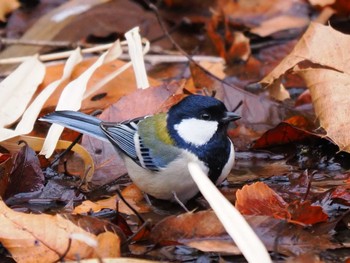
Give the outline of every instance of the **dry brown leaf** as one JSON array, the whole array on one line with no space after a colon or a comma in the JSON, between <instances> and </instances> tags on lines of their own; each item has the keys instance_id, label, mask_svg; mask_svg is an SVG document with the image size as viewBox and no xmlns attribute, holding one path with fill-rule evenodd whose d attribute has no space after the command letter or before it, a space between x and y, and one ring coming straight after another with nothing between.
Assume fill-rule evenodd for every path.
<instances>
[{"instance_id":1,"label":"dry brown leaf","mask_svg":"<svg viewBox=\"0 0 350 263\"><path fill-rule=\"evenodd\" d=\"M334 4L336 0L307 0L311 3L310 4L315 6L317 5L323 7L325 6Z\"/></svg>"},{"instance_id":2,"label":"dry brown leaf","mask_svg":"<svg viewBox=\"0 0 350 263\"><path fill-rule=\"evenodd\" d=\"M5 148L12 153L17 153L21 147L18 143L20 141L25 141L33 150L37 152L41 150L44 142L44 138L35 137L29 136L19 136L0 142L0 146ZM82 176L84 176L84 181L88 183L92 180L92 178L95 168L93 160L90 154L84 147L79 144L75 144L71 150L76 153L84 160L84 164L85 170ZM59 140L56 147L57 150L65 150L71 145L71 141Z\"/></svg>"},{"instance_id":3,"label":"dry brown leaf","mask_svg":"<svg viewBox=\"0 0 350 263\"><path fill-rule=\"evenodd\" d=\"M218 12L222 12L232 24L238 23L247 26L254 33L264 36L270 35L279 31L298 28L306 26L309 22L308 5L305 1L295 0L286 0L264 1L257 0L245 1L218 0Z\"/></svg>"},{"instance_id":4,"label":"dry brown leaf","mask_svg":"<svg viewBox=\"0 0 350 263\"><path fill-rule=\"evenodd\" d=\"M350 134L349 136L350 123L348 117L350 113L349 107L350 103L349 95L350 77L350 56L347 49L350 45L350 36L341 33L333 29L329 26L325 26L312 22L310 26L289 56L288 56L268 75L260 82L267 83L271 86L285 74L290 71L294 72L302 77L310 91L316 114L321 126L327 131L326 135L338 145L340 150L350 152Z\"/></svg>"},{"instance_id":5,"label":"dry brown leaf","mask_svg":"<svg viewBox=\"0 0 350 263\"><path fill-rule=\"evenodd\" d=\"M94 202L87 200L85 201L74 209L73 213L80 214L91 212L89 211L98 212L104 209L110 209L115 210L116 208L119 212L130 215L135 213L121 200L118 204L119 197L117 194L106 199L104 199ZM122 192L124 198L137 212L141 213L145 213L150 211L150 207L144 202L144 197L141 191L133 184L131 184L125 188Z\"/></svg>"},{"instance_id":6,"label":"dry brown leaf","mask_svg":"<svg viewBox=\"0 0 350 263\"><path fill-rule=\"evenodd\" d=\"M40 18L34 25L29 28L21 38L21 40L44 40L51 41L56 38L59 33L65 28L69 26L68 25L72 27L71 22L75 20L76 17L81 17L81 15L94 7L111 0L70 0L72 1L67 1L51 11L40 17ZM43 46L37 45L11 45L0 53L0 58L7 58L32 55L40 52L43 48ZM14 66L12 65L0 65L1 72L12 70ZM76 35L81 32L75 31ZM62 40L67 38L61 38Z\"/></svg>"},{"instance_id":7,"label":"dry brown leaf","mask_svg":"<svg viewBox=\"0 0 350 263\"><path fill-rule=\"evenodd\" d=\"M299 75L303 77L310 92L312 99L315 112L320 122L320 125L327 131L327 136L337 144L340 150L350 152L350 137L349 133L350 125L349 119L350 113L350 100L348 95L350 90L350 75L336 71L323 68L296 69Z\"/></svg>"},{"instance_id":8,"label":"dry brown leaf","mask_svg":"<svg viewBox=\"0 0 350 263\"><path fill-rule=\"evenodd\" d=\"M251 32L256 34L262 37L265 37L273 34L274 33L285 30L289 30L295 28L299 28L306 27L309 23L310 22L308 18L304 17L297 17L289 15L282 15L280 16L271 18L271 19L262 22L259 26L252 29Z\"/></svg>"},{"instance_id":9,"label":"dry brown leaf","mask_svg":"<svg viewBox=\"0 0 350 263\"><path fill-rule=\"evenodd\" d=\"M323 66L332 68L342 72L350 73L350 60L346 59L348 55L347 48L350 44L350 37L335 30L329 26L325 26L317 23L312 23L296 45L292 52L288 56L284 58L278 66L261 81L262 83L271 84L300 62L307 61Z\"/></svg>"},{"instance_id":10,"label":"dry brown leaf","mask_svg":"<svg viewBox=\"0 0 350 263\"><path fill-rule=\"evenodd\" d=\"M194 247L203 251L220 252L237 253L238 249L226 232L225 230L213 211L207 210L194 213L188 213L175 216L166 217L155 225L151 232L151 240L162 245L175 244L179 243ZM299 226L293 225L286 226L285 221L266 216L244 216L247 221L264 243L268 250L278 252L287 255L301 254L320 249L336 247L338 245L331 242L328 234L315 233ZM233 224L232 229L237 227Z\"/></svg>"},{"instance_id":11,"label":"dry brown leaf","mask_svg":"<svg viewBox=\"0 0 350 263\"><path fill-rule=\"evenodd\" d=\"M2 200L0 203L0 219L1 223L0 236L0 241L5 248L9 251L16 262L53 262L59 259L61 255L66 255L65 258L72 260L79 258L89 258L95 250L85 242L75 238L71 238L72 234L78 234L88 240L97 240L96 236L86 231L59 215L48 215L42 214L38 215L32 214L26 214L14 211L7 207Z\"/></svg>"},{"instance_id":12,"label":"dry brown leaf","mask_svg":"<svg viewBox=\"0 0 350 263\"><path fill-rule=\"evenodd\" d=\"M6 15L10 13L14 10L18 8L20 5L18 1L16 0L1 0L0 3L0 20L4 22L5 20L6 22Z\"/></svg>"},{"instance_id":13,"label":"dry brown leaf","mask_svg":"<svg viewBox=\"0 0 350 263\"><path fill-rule=\"evenodd\" d=\"M120 257L121 254L120 249L120 245L121 241L119 237L115 234L111 232L107 231L102 233L97 236L98 246L98 250L97 248L93 256L94 257L98 257L102 258L107 257Z\"/></svg>"}]
</instances>

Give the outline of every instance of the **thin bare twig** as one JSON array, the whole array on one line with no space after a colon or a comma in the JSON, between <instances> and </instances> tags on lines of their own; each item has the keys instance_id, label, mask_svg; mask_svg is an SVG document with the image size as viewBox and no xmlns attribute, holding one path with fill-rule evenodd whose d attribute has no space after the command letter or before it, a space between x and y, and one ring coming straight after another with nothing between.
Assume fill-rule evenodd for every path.
<instances>
[{"instance_id":1,"label":"thin bare twig","mask_svg":"<svg viewBox=\"0 0 350 263\"><path fill-rule=\"evenodd\" d=\"M6 38L0 37L0 44L7 45L26 45L39 46L43 46L61 48L75 48L79 46L82 46L82 43L74 43L67 41L54 41L40 40L22 39L18 39ZM87 46L89 45L85 45L83 46Z\"/></svg>"}]
</instances>

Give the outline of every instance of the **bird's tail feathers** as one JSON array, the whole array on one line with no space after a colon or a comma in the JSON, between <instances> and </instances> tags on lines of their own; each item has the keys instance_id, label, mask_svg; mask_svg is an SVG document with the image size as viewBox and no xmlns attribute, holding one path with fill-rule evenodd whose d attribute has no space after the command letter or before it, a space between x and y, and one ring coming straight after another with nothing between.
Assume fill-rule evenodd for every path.
<instances>
[{"instance_id":1,"label":"bird's tail feathers","mask_svg":"<svg viewBox=\"0 0 350 263\"><path fill-rule=\"evenodd\" d=\"M101 120L97 118L80 112L72 111L56 111L49 114L39 119L39 120L48 122L58 124L73 130L107 141L109 141L103 132L100 127Z\"/></svg>"}]
</instances>

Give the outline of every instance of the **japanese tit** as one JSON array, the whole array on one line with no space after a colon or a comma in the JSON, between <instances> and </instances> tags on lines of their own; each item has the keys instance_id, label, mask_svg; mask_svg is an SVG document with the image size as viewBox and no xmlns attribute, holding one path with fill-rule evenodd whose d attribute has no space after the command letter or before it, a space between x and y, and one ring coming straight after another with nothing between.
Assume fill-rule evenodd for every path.
<instances>
[{"instance_id":1,"label":"japanese tit","mask_svg":"<svg viewBox=\"0 0 350 263\"><path fill-rule=\"evenodd\" d=\"M203 171L207 173L212 182L218 185L227 177L234 163L234 147L227 135L227 129L229 121L234 121L240 118L237 114L228 111L222 102L212 97L196 95L190 95L171 107L167 113L161 113L118 123L114 122L105 122L95 117L74 111L57 111L45 116L39 120L61 125L76 131L93 136L111 143L122 156L131 179L141 190L155 198L173 201L177 199L184 203L195 196L199 191L188 170L187 165L190 161L198 163Z\"/></svg>"}]
</instances>

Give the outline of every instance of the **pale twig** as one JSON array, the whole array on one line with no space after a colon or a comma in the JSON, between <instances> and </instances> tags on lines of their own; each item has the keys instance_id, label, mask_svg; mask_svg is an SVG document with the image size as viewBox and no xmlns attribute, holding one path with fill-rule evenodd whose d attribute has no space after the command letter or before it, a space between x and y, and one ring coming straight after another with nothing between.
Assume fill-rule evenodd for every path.
<instances>
[{"instance_id":1,"label":"pale twig","mask_svg":"<svg viewBox=\"0 0 350 263\"><path fill-rule=\"evenodd\" d=\"M81 46L81 43L74 43L67 41L52 41L42 40L22 39L18 39L6 38L0 37L0 43L4 45L26 45L39 46L43 46L61 48L76 48L77 46ZM92 46L90 45L83 45L86 46Z\"/></svg>"},{"instance_id":2,"label":"pale twig","mask_svg":"<svg viewBox=\"0 0 350 263\"><path fill-rule=\"evenodd\" d=\"M39 55L39 59L44 62L47 61L63 59L67 58L75 51L73 50L69 51L67 51L42 55ZM113 44L114 43L108 43L110 44L106 44L93 47L90 48L82 49L82 53L87 54L97 52L101 52L106 50L110 48ZM20 63L33 56L22 56L24 57L19 57L3 59L0 59L0 64L11 64Z\"/></svg>"}]
</instances>

